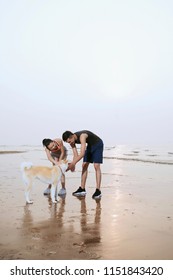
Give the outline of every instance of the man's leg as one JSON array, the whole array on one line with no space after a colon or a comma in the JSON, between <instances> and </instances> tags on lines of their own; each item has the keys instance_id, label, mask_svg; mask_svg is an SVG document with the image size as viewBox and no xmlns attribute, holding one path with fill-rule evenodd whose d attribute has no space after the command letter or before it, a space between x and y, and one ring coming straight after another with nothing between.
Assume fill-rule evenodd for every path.
<instances>
[{"instance_id":1,"label":"man's leg","mask_svg":"<svg viewBox=\"0 0 173 280\"><path fill-rule=\"evenodd\" d=\"M89 163L85 162L86 163L83 163L82 167L81 182L81 186L74 192L73 193L74 196L85 196L86 194L85 187L87 176Z\"/></svg>"},{"instance_id":2,"label":"man's leg","mask_svg":"<svg viewBox=\"0 0 173 280\"><path fill-rule=\"evenodd\" d=\"M94 199L100 199L102 195L101 194L100 188L101 184L101 172L100 163L94 163L95 172L96 178L96 189L92 197Z\"/></svg>"},{"instance_id":3,"label":"man's leg","mask_svg":"<svg viewBox=\"0 0 173 280\"><path fill-rule=\"evenodd\" d=\"M88 169L89 163L88 162L84 162L82 166L81 182L81 188L84 189L85 189L86 181L88 173Z\"/></svg>"},{"instance_id":4,"label":"man's leg","mask_svg":"<svg viewBox=\"0 0 173 280\"><path fill-rule=\"evenodd\" d=\"M96 178L96 188L100 190L101 182L101 176L102 178L101 174L102 176L101 171L100 164L98 163L94 163L95 172Z\"/></svg>"}]
</instances>

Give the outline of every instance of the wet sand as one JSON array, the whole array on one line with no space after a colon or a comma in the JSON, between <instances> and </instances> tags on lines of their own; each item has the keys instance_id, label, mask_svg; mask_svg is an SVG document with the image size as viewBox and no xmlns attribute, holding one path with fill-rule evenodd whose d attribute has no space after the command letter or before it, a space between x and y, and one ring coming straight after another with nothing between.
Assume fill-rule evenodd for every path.
<instances>
[{"instance_id":1,"label":"wet sand","mask_svg":"<svg viewBox=\"0 0 173 280\"><path fill-rule=\"evenodd\" d=\"M80 184L81 163L77 165L76 173L66 172L67 195L61 199L56 205L52 204L49 197L42 195L46 185L36 180L32 193L33 205L26 205L24 197L24 189L20 171L20 162L29 160L38 165L49 165L43 150L36 149L31 151L20 151L13 153L7 151L0 154L0 226L0 260L25 259L41 260L48 259L70 260L113 259L127 260L142 259L173 259L173 177L172 166L132 161L128 161L113 159L105 159L102 168L102 196L101 200L96 201L91 198L95 188L95 177L93 166L90 166L87 183L87 196L80 199L72 196L72 192L77 189Z\"/></svg>"}]
</instances>

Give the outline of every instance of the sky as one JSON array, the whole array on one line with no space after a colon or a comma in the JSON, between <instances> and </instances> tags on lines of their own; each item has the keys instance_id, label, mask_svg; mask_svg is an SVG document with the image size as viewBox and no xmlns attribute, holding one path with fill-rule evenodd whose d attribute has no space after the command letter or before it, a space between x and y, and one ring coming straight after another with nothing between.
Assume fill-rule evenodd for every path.
<instances>
[{"instance_id":1,"label":"sky","mask_svg":"<svg viewBox=\"0 0 173 280\"><path fill-rule=\"evenodd\" d=\"M173 134L173 0L167 0L72 0L0 0L0 118L0 145L41 145L43 139L61 137L64 131L69 130L73 132L85 129L91 130L102 138L106 146L122 144L157 145L163 145L172 144Z\"/></svg>"}]
</instances>

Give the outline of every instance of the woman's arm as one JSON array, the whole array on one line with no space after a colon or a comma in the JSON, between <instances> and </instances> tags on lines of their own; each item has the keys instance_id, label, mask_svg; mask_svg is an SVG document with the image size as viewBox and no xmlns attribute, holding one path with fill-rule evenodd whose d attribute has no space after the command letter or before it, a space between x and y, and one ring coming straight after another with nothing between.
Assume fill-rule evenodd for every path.
<instances>
[{"instance_id":1,"label":"woman's arm","mask_svg":"<svg viewBox=\"0 0 173 280\"><path fill-rule=\"evenodd\" d=\"M57 160L56 162L51 155L50 151L46 148L45 149L45 150L47 157L49 161L56 165L57 164Z\"/></svg>"},{"instance_id":2,"label":"woman's arm","mask_svg":"<svg viewBox=\"0 0 173 280\"><path fill-rule=\"evenodd\" d=\"M60 140L59 139L58 143L60 147L61 155L60 153L59 161L63 159L65 155L65 149L62 141Z\"/></svg>"}]
</instances>

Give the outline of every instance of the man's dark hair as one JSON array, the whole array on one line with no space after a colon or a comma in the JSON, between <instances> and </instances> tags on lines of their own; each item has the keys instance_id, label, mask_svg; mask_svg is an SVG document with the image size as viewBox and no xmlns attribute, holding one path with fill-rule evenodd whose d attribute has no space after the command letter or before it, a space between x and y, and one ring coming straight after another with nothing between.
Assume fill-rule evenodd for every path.
<instances>
[{"instance_id":1,"label":"man's dark hair","mask_svg":"<svg viewBox=\"0 0 173 280\"><path fill-rule=\"evenodd\" d=\"M65 131L62 135L63 142L64 140L66 142L69 137L73 135L74 134L70 131Z\"/></svg>"},{"instance_id":2,"label":"man's dark hair","mask_svg":"<svg viewBox=\"0 0 173 280\"><path fill-rule=\"evenodd\" d=\"M48 139L43 139L42 143L44 147L45 146L47 149L48 147L48 145L54 140Z\"/></svg>"}]
</instances>

